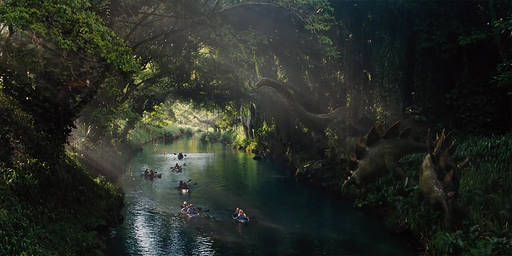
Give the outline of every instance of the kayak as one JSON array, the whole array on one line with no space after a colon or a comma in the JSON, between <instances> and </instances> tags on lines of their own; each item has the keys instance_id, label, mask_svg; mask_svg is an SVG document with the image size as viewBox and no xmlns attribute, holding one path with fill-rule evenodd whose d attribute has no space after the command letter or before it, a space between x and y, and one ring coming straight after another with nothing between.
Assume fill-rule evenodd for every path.
<instances>
[{"instance_id":1,"label":"kayak","mask_svg":"<svg viewBox=\"0 0 512 256\"><path fill-rule=\"evenodd\" d=\"M175 167L171 167L171 171L173 172L180 173L182 172L182 167L177 168Z\"/></svg>"},{"instance_id":2,"label":"kayak","mask_svg":"<svg viewBox=\"0 0 512 256\"><path fill-rule=\"evenodd\" d=\"M181 209L181 213L182 213L188 217L190 218L194 218L199 217L199 212L194 213L190 214L192 213L187 213L185 210L185 208L183 208Z\"/></svg>"},{"instance_id":3,"label":"kayak","mask_svg":"<svg viewBox=\"0 0 512 256\"><path fill-rule=\"evenodd\" d=\"M156 174L153 176L144 174L145 177L148 178L161 178L162 174Z\"/></svg>"},{"instance_id":4,"label":"kayak","mask_svg":"<svg viewBox=\"0 0 512 256\"><path fill-rule=\"evenodd\" d=\"M189 213L186 214L188 218L194 218L199 217L199 213L191 214L187 214Z\"/></svg>"},{"instance_id":5,"label":"kayak","mask_svg":"<svg viewBox=\"0 0 512 256\"><path fill-rule=\"evenodd\" d=\"M234 221L242 224L247 224L249 221L249 219L240 219L238 218L234 215L232 216Z\"/></svg>"}]
</instances>

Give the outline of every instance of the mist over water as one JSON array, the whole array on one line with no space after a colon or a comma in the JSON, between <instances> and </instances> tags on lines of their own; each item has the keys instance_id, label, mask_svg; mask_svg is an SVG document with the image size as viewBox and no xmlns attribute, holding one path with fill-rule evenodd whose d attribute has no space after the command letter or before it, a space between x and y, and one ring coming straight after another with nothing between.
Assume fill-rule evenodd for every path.
<instances>
[{"instance_id":1,"label":"mist over water","mask_svg":"<svg viewBox=\"0 0 512 256\"><path fill-rule=\"evenodd\" d=\"M172 145L149 145L132 162L130 167L120 179L120 185L126 193L124 215L126 221L113 232L108 251L112 255L407 255L411 252L404 246L404 242L386 232L383 226L371 217L352 209L351 204L332 197L324 193L297 183L292 176L275 164L253 160L250 155L234 151L220 144L206 145L193 138L176 140ZM188 219L180 214L180 205L184 200L193 203L203 211L198 219ZM241 207L252 219L248 225L235 224L230 217L235 207ZM192 180L192 193L183 195L176 188L180 180ZM161 179L148 180L141 175L145 167L151 168L163 174ZM171 173L170 168L177 162L185 165L182 174ZM175 152L184 152L188 157L178 162Z\"/></svg>"}]
</instances>

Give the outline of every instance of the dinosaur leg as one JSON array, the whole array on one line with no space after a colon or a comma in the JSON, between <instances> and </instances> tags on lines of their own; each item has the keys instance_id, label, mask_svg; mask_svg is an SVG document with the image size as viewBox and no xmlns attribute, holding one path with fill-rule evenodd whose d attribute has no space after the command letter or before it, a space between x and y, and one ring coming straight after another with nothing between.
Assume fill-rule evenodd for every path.
<instances>
[{"instance_id":1,"label":"dinosaur leg","mask_svg":"<svg viewBox=\"0 0 512 256\"><path fill-rule=\"evenodd\" d=\"M449 208L448 204L445 198L440 198L439 201L443 209L444 215L444 221L446 226L449 227L451 222L451 212Z\"/></svg>"}]
</instances>

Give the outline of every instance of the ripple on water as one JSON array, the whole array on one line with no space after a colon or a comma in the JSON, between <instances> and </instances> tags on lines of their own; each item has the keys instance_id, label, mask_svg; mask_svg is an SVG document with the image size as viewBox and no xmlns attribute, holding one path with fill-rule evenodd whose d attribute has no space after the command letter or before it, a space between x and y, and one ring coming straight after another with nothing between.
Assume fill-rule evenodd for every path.
<instances>
[{"instance_id":1,"label":"ripple on water","mask_svg":"<svg viewBox=\"0 0 512 256\"><path fill-rule=\"evenodd\" d=\"M213 248L213 242L212 238L205 236L196 236L195 241L196 248L194 251L194 255L206 256L211 255L215 255L215 251Z\"/></svg>"}]
</instances>

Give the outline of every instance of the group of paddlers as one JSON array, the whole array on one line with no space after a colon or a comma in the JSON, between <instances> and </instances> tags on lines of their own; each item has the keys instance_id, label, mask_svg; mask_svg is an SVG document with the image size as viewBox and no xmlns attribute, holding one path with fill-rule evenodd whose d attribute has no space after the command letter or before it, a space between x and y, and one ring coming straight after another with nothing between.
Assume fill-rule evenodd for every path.
<instances>
[{"instance_id":1,"label":"group of paddlers","mask_svg":"<svg viewBox=\"0 0 512 256\"><path fill-rule=\"evenodd\" d=\"M190 218L194 218L199 216L200 210L192 204L190 204L185 200L181 206L181 213L189 217ZM232 219L239 223L243 223L244 224L248 223L250 219L242 209L236 208L235 212L232 215ZM186 182L181 179L177 188L183 193L189 193L190 189L190 185L186 183L190 182L190 180ZM171 171L178 173L182 172L183 167L176 163L175 166L170 167ZM178 157L179 160L183 159L185 155L179 152Z\"/></svg>"},{"instance_id":2,"label":"group of paddlers","mask_svg":"<svg viewBox=\"0 0 512 256\"><path fill-rule=\"evenodd\" d=\"M181 212L189 217L195 217L199 216L200 213L198 209L192 204L190 204L186 201L184 201L181 207ZM249 222L249 218L243 210L239 208L236 208L236 209L232 216L233 220L237 222L245 224Z\"/></svg>"},{"instance_id":3,"label":"group of paddlers","mask_svg":"<svg viewBox=\"0 0 512 256\"><path fill-rule=\"evenodd\" d=\"M161 178L161 174L159 173L158 173L152 169L150 170L147 168L145 168L144 175L148 178L152 178L150 179L157 177L157 178ZM175 166L170 167L171 171L177 173L181 173L183 169L184 168L177 163L176 162ZM187 155L185 155L181 152L177 154L177 156L179 160L181 160ZM186 163L183 163L183 167L185 164ZM164 154L165 156L165 151ZM175 154L176 156L176 153L174 153Z\"/></svg>"}]
</instances>

